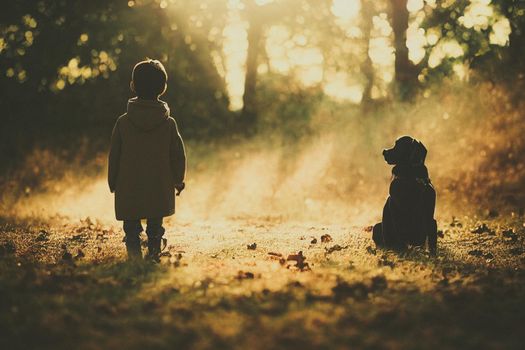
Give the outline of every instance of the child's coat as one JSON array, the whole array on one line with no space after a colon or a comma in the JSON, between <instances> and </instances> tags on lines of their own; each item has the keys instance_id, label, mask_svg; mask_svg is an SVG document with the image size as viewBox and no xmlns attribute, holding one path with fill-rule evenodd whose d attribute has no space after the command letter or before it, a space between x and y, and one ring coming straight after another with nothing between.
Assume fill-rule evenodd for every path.
<instances>
[{"instance_id":1,"label":"child's coat","mask_svg":"<svg viewBox=\"0 0 525 350\"><path fill-rule=\"evenodd\" d=\"M148 218L158 218L175 214L175 191L174 186L183 182L185 174L186 160L184 145L175 121L170 115L169 106L164 102L133 98L128 101L127 113L118 118L112 133L111 146L109 154L108 179L110 190L115 193L115 208L117 220L130 220Z\"/></svg>"}]
</instances>

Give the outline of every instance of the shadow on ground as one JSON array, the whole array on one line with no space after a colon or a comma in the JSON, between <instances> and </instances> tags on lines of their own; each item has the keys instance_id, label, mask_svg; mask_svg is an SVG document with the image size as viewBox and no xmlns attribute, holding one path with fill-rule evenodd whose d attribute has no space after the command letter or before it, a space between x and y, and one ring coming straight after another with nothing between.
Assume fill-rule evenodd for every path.
<instances>
[{"instance_id":1,"label":"shadow on ground","mask_svg":"<svg viewBox=\"0 0 525 350\"><path fill-rule=\"evenodd\" d=\"M360 228L332 225L305 226L261 220L257 223L240 220L221 225L199 224L168 227L169 244L161 265L125 263L120 231L88 219L73 223L64 218L51 221L17 221L4 218L1 222L0 257L0 347L7 349L99 349L248 348L252 349L281 348L521 348L522 326L525 322L525 282L523 246L524 234L521 219L495 219L483 222L491 229L480 233L469 232L479 223L474 218L459 225L457 219L443 226L445 237L440 241L441 249L437 257L431 257L425 251L411 250L402 254L375 249L367 232ZM301 266L295 257L299 250L305 258Z\"/></svg>"}]
</instances>

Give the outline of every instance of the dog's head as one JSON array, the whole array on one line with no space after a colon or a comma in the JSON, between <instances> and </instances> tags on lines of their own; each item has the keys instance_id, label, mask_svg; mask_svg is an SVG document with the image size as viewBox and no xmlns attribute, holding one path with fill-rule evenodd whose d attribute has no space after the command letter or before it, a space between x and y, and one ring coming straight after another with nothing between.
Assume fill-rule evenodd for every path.
<instances>
[{"instance_id":1,"label":"dog's head","mask_svg":"<svg viewBox=\"0 0 525 350\"><path fill-rule=\"evenodd\" d=\"M409 136L404 136L397 139L393 148L383 150L383 155L387 163L391 165L412 165L410 166L424 165L427 151L424 145L419 141Z\"/></svg>"}]
</instances>

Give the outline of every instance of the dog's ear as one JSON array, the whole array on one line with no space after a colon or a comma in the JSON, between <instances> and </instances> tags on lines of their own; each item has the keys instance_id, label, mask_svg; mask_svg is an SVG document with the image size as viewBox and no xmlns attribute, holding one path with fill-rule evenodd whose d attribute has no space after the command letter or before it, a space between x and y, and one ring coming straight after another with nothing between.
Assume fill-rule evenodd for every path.
<instances>
[{"instance_id":1,"label":"dog's ear","mask_svg":"<svg viewBox=\"0 0 525 350\"><path fill-rule=\"evenodd\" d=\"M427 153L427 149L425 147L420 141L414 140L412 144L412 148L411 153L409 159L411 165L422 165L424 164Z\"/></svg>"}]
</instances>

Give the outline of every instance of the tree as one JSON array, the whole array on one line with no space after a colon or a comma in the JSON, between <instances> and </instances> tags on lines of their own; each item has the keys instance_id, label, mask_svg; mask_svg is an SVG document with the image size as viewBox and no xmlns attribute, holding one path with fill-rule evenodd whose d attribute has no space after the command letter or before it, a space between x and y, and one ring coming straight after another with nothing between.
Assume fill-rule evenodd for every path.
<instances>
[{"instance_id":1,"label":"tree","mask_svg":"<svg viewBox=\"0 0 525 350\"><path fill-rule=\"evenodd\" d=\"M474 23L470 20L466 22L465 17L472 3L466 0L447 2L442 0L437 2L435 7L429 12L421 25L422 28L439 33L439 38L435 44L427 47L427 57L442 41L453 40L461 46L462 54L457 57L444 57L439 64L432 67L426 67L423 71L427 82L431 83L440 81L443 77L451 74L453 65L458 62L468 64L470 69L477 72L478 76L503 83L510 83L513 87L512 91L520 91L515 84L519 81L525 70L522 58L525 53L525 7L519 0L496 0L484 6L488 6L487 15L479 15ZM499 25L499 30L503 27L509 26L506 30L510 31L507 43L502 36L497 40L493 40L494 31Z\"/></svg>"},{"instance_id":2,"label":"tree","mask_svg":"<svg viewBox=\"0 0 525 350\"><path fill-rule=\"evenodd\" d=\"M247 36L248 42L248 46L246 64L245 82L244 87L242 117L243 121L251 128L254 126L257 120L257 112L256 91L257 77L258 59L260 55L260 50L263 27L263 17L261 12L265 9L257 9L258 5L252 0L247 2L247 15L249 24Z\"/></svg>"},{"instance_id":3,"label":"tree","mask_svg":"<svg viewBox=\"0 0 525 350\"><path fill-rule=\"evenodd\" d=\"M163 98L168 101L186 136L195 136L215 134L228 130L233 116L228 110L228 100L224 81L218 73L210 53L221 50L221 42L209 36L209 32L220 33L225 21L225 3L210 0L170 3L168 8L159 7L159 1L118 1L96 0L87 2L79 0L63 1L24 1L9 2L0 13L0 88L3 92L0 98L0 107L4 112L0 117L3 122L17 122L32 126L41 123L82 127L88 124L108 127L125 109L125 103L130 95L128 86L133 65L146 57L161 59L168 72L168 91Z\"/></svg>"},{"instance_id":4,"label":"tree","mask_svg":"<svg viewBox=\"0 0 525 350\"><path fill-rule=\"evenodd\" d=\"M409 24L409 12L407 8L407 0L390 0L391 8L391 21L394 34L395 62L395 89L398 97L404 100L410 99L414 92L415 87L417 84L417 71L415 67L409 59L409 52L406 44L407 36L407 31Z\"/></svg>"},{"instance_id":5,"label":"tree","mask_svg":"<svg viewBox=\"0 0 525 350\"><path fill-rule=\"evenodd\" d=\"M362 106L365 111L367 110L372 102L371 92L374 84L374 68L369 53L371 34L373 24L374 6L372 0L363 0L361 6L361 27L363 35L364 47L364 54L365 56L361 65L361 71L364 75L366 79L365 85L363 91Z\"/></svg>"},{"instance_id":6,"label":"tree","mask_svg":"<svg viewBox=\"0 0 525 350\"><path fill-rule=\"evenodd\" d=\"M525 55L525 5L523 1L515 0L497 0L493 2L498 6L502 14L506 16L510 22L511 30L508 47L504 51L504 57L502 61L505 72L506 70L512 76L516 76L515 72L523 76L525 73L525 62L523 58Z\"/></svg>"}]
</instances>

